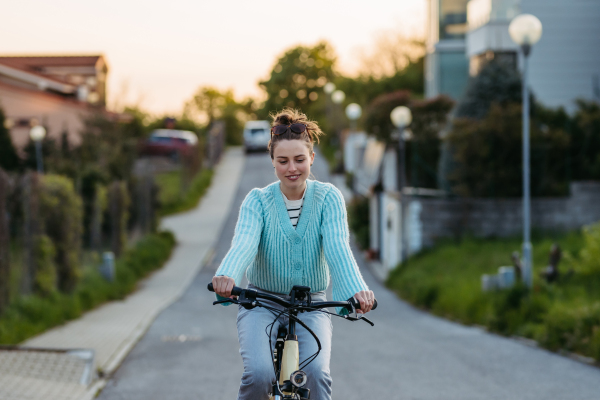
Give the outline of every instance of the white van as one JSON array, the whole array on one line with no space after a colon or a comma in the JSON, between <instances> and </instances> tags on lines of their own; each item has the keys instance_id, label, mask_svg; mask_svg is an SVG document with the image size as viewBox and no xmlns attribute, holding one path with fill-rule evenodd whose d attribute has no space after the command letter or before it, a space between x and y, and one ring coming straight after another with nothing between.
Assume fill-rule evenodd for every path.
<instances>
[{"instance_id":1,"label":"white van","mask_svg":"<svg viewBox=\"0 0 600 400\"><path fill-rule=\"evenodd\" d=\"M243 134L244 144L244 149L246 153L255 150L266 150L270 139L270 132L271 126L269 122L264 120L259 121L248 121L245 125Z\"/></svg>"}]
</instances>

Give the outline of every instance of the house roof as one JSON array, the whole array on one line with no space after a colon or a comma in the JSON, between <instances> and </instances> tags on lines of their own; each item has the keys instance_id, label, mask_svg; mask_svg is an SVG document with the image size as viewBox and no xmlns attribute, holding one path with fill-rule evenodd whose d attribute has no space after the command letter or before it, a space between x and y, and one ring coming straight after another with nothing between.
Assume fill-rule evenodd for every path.
<instances>
[{"instance_id":1,"label":"house roof","mask_svg":"<svg viewBox=\"0 0 600 400\"><path fill-rule=\"evenodd\" d=\"M90 55L86 56L0 56L0 63L11 67L33 72L37 71L42 67L75 66L90 66L95 67L99 62L105 65L105 61L102 55Z\"/></svg>"},{"instance_id":2,"label":"house roof","mask_svg":"<svg viewBox=\"0 0 600 400\"><path fill-rule=\"evenodd\" d=\"M41 88L49 88L62 93L69 94L75 92L75 87L60 76L54 74L50 75L45 73L44 69L50 67L86 67L101 68L107 66L102 55L90 55L88 56L0 56L0 74L4 74L13 78L23 81L38 85Z\"/></svg>"}]
</instances>

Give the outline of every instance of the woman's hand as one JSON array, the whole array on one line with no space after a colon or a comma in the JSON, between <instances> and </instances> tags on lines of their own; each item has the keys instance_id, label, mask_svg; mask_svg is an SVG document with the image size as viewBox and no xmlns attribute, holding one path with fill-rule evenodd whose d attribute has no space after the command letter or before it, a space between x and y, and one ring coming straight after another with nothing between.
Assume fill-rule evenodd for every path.
<instances>
[{"instance_id":1,"label":"woman's hand","mask_svg":"<svg viewBox=\"0 0 600 400\"><path fill-rule=\"evenodd\" d=\"M212 282L215 293L222 297L229 298L235 298L230 294L235 284L235 280L233 278L225 276L215 276L212 278Z\"/></svg>"},{"instance_id":2,"label":"woman's hand","mask_svg":"<svg viewBox=\"0 0 600 400\"><path fill-rule=\"evenodd\" d=\"M373 306L375 297L373 292L370 289L365 291L360 291L354 295L355 299L360 303L360 309L356 312L365 314L371 310Z\"/></svg>"}]
</instances>

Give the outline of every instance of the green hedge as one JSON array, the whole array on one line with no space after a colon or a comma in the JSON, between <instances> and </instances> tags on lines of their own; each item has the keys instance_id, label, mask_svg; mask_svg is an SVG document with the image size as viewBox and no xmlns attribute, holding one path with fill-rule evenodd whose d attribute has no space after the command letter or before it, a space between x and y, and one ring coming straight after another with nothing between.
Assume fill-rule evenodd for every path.
<instances>
[{"instance_id":1,"label":"green hedge","mask_svg":"<svg viewBox=\"0 0 600 400\"><path fill-rule=\"evenodd\" d=\"M0 344L17 344L48 329L80 316L84 312L110 300L122 299L134 290L138 281L163 265L168 259L175 244L175 238L171 232L160 232L143 237L135 246L125 251L121 258L116 261L116 278L114 282L108 282L99 273L97 267L91 267L84 270L82 280L71 294L64 294L55 291L45 297L34 295L21 298L11 303L0 317Z\"/></svg>"},{"instance_id":2,"label":"green hedge","mask_svg":"<svg viewBox=\"0 0 600 400\"><path fill-rule=\"evenodd\" d=\"M534 255L534 284L532 290L518 285L509 290L483 293L481 289L481 275L495 273L500 265L511 265L510 254L521 247L520 239L492 239L488 240L467 238L459 242L446 242L413 257L404 265L397 267L390 275L386 284L402 298L437 315L464 323L482 325L499 334L524 336L535 340L542 346L552 350L564 350L578 353L600 361L600 224L585 230L556 237L539 237L533 241ZM559 243L565 256L559 267L563 276L557 282L550 285L540 278L539 272L547 265L550 246L555 242Z\"/></svg>"}]
</instances>

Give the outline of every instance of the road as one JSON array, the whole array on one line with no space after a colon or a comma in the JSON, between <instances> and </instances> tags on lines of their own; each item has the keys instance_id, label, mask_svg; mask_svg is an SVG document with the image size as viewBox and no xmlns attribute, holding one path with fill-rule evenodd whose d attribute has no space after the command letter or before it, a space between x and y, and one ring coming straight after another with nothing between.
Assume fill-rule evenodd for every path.
<instances>
[{"instance_id":1,"label":"road","mask_svg":"<svg viewBox=\"0 0 600 400\"><path fill-rule=\"evenodd\" d=\"M375 291L380 307L369 315L376 327L334 318L332 360L333 398L348 400L371 399L476 400L536 400L541 399L600 400L600 369L540 349L529 347L513 340L490 334L478 328L468 327L438 318L416 309L397 298L374 279L366 265L357 257L368 285ZM254 187L262 187L276 180L268 155L253 154L247 157L244 171L231 212L220 236L212 261L201 270L181 299L162 312L116 372L100 396L99 400L176 399L231 400L236 398L242 367L236 332L236 307L211 306L214 296L205 289L230 245L239 207L246 194ZM328 181L325 163L317 157L313 170L316 179Z\"/></svg>"}]
</instances>

